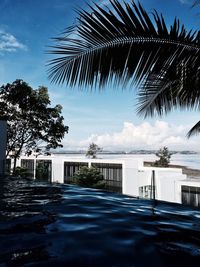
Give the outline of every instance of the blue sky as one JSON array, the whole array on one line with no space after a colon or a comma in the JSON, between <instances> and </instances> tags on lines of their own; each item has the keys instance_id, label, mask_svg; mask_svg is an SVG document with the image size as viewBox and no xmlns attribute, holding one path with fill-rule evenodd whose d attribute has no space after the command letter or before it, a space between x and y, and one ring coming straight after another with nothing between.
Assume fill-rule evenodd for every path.
<instances>
[{"instance_id":1,"label":"blue sky","mask_svg":"<svg viewBox=\"0 0 200 267\"><path fill-rule=\"evenodd\" d=\"M199 120L199 114L196 112L185 112L175 111L167 116L161 118L143 119L136 115L136 98L134 90L127 89L123 91L119 88L115 90L108 88L101 92L97 90L92 92L82 91L77 88L72 89L68 87L51 84L47 76L47 69L45 65L50 56L45 53L48 46L52 44L50 38L56 36L68 26L72 25L75 20L76 15L74 9L78 7L86 8L86 1L80 0L0 0L0 84L10 83L19 78L25 81L35 88L41 85L47 86L49 89L52 105L60 103L63 107L63 113L66 125L69 125L70 130L64 141L64 145L65 149L75 149L86 148L90 142L95 142L105 149L123 149L128 150L142 148L151 149L166 145L171 149L178 149L182 150L189 149L198 150L198 146L200 137L192 138L189 142L185 137L188 129ZM190 29L198 29L200 19L196 15L198 9L190 9L191 0L141 0L142 5L150 12L155 8L158 12L162 12L168 23L172 22L175 15ZM103 5L108 3L108 0L96 1Z\"/></svg>"}]
</instances>

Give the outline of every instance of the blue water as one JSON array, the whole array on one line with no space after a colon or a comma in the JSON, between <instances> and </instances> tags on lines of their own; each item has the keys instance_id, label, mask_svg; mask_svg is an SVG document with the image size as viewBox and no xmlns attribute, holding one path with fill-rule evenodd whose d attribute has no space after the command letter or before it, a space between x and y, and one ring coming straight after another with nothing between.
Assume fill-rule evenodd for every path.
<instances>
[{"instance_id":1,"label":"blue water","mask_svg":"<svg viewBox=\"0 0 200 267\"><path fill-rule=\"evenodd\" d=\"M0 267L27 266L34 266L93 267L116 267L177 266L200 266L200 210L178 205L139 200L116 194L92 189L86 189L71 185L54 185L43 183L11 179L0 183Z\"/></svg>"}]
</instances>

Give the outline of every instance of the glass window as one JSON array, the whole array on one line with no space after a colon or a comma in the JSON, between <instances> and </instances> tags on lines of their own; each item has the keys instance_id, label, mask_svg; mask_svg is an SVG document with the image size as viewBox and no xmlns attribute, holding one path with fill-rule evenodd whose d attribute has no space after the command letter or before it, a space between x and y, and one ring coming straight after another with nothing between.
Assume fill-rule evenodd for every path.
<instances>
[{"instance_id":1,"label":"glass window","mask_svg":"<svg viewBox=\"0 0 200 267\"><path fill-rule=\"evenodd\" d=\"M27 177L29 178L33 178L34 176L34 160L32 159L21 159L21 167L26 168L27 170Z\"/></svg>"},{"instance_id":2,"label":"glass window","mask_svg":"<svg viewBox=\"0 0 200 267\"><path fill-rule=\"evenodd\" d=\"M41 180L49 181L49 182L51 181L52 173L52 161L50 160L36 160L36 179Z\"/></svg>"},{"instance_id":3,"label":"glass window","mask_svg":"<svg viewBox=\"0 0 200 267\"><path fill-rule=\"evenodd\" d=\"M74 173L78 171L81 167L86 166L88 167L88 163L84 162L64 162L64 183L69 183L73 181L73 179Z\"/></svg>"},{"instance_id":4,"label":"glass window","mask_svg":"<svg viewBox=\"0 0 200 267\"><path fill-rule=\"evenodd\" d=\"M200 187L188 186L181 186L181 192L182 200L182 204L194 206L199 207L200 205Z\"/></svg>"},{"instance_id":5,"label":"glass window","mask_svg":"<svg viewBox=\"0 0 200 267\"><path fill-rule=\"evenodd\" d=\"M146 186L139 187L139 197L141 198L152 199L153 197L153 193L155 189L155 187L150 185L146 185Z\"/></svg>"},{"instance_id":6,"label":"glass window","mask_svg":"<svg viewBox=\"0 0 200 267\"><path fill-rule=\"evenodd\" d=\"M94 167L98 168L99 170L102 174L106 182L106 189L117 192L122 192L122 164L112 163L92 163L91 165Z\"/></svg>"}]
</instances>

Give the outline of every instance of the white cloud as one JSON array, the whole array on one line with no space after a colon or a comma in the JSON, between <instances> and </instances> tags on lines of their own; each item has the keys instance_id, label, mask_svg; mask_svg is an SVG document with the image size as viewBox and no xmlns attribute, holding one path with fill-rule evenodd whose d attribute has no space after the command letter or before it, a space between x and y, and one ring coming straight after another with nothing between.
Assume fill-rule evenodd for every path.
<instances>
[{"instance_id":1,"label":"white cloud","mask_svg":"<svg viewBox=\"0 0 200 267\"><path fill-rule=\"evenodd\" d=\"M26 50L27 48L24 44L20 43L13 35L2 30L0 30L0 52L14 52L20 49Z\"/></svg>"},{"instance_id":2,"label":"white cloud","mask_svg":"<svg viewBox=\"0 0 200 267\"><path fill-rule=\"evenodd\" d=\"M70 141L66 139L65 149L86 149L92 141L105 149L115 149L113 150L121 149L129 151L136 149L158 149L161 147L166 146L171 149L184 150L190 149L192 150L196 150L198 146L199 140L195 138L187 139L186 134L189 129L191 125L173 125L163 121L157 121L153 124L148 123L150 122L145 122L139 125L135 125L130 122L124 122L122 130L118 132L112 133L106 133L101 135L93 134L86 139L77 142L73 140Z\"/></svg>"}]
</instances>

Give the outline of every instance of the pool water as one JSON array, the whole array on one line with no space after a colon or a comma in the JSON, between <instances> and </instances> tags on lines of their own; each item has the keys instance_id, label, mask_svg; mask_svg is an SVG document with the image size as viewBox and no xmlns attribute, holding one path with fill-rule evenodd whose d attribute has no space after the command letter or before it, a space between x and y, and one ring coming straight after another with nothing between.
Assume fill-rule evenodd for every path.
<instances>
[{"instance_id":1,"label":"pool water","mask_svg":"<svg viewBox=\"0 0 200 267\"><path fill-rule=\"evenodd\" d=\"M12 179L10 178L0 182L0 267L17 266L38 266L93 267L113 267L180 266L200 266L200 210L174 204L170 204L130 198L122 195L93 189L87 189L72 185L54 185L46 183Z\"/></svg>"}]
</instances>

